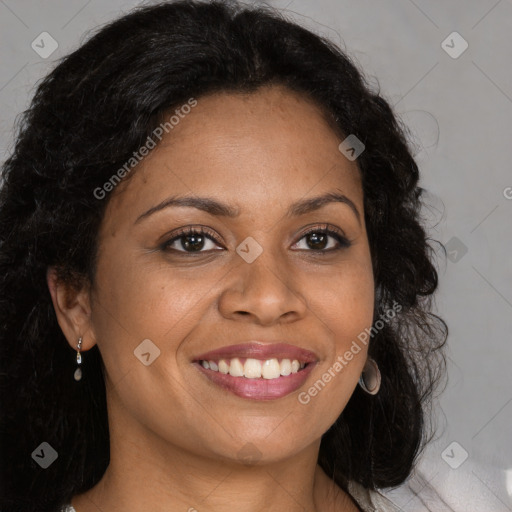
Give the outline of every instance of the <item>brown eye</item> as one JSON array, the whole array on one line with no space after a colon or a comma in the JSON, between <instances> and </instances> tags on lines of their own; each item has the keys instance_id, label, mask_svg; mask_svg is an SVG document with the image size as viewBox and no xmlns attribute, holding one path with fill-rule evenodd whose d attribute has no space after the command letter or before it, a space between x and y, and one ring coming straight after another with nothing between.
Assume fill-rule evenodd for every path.
<instances>
[{"instance_id":1,"label":"brown eye","mask_svg":"<svg viewBox=\"0 0 512 512\"><path fill-rule=\"evenodd\" d=\"M322 250L326 248L328 241L329 236L324 233L315 232L309 234L305 237L308 241L309 247L314 250Z\"/></svg>"},{"instance_id":2,"label":"brown eye","mask_svg":"<svg viewBox=\"0 0 512 512\"><path fill-rule=\"evenodd\" d=\"M187 251L190 250L195 252L200 250L204 247L206 239L205 239L204 235L200 234L191 234L187 235L183 235L180 237L181 243L181 247Z\"/></svg>"},{"instance_id":3,"label":"brown eye","mask_svg":"<svg viewBox=\"0 0 512 512\"><path fill-rule=\"evenodd\" d=\"M313 228L303 234L300 240L306 239L306 250L308 249L314 252L324 253L337 250L343 248L347 248L351 246L350 241L340 233L331 229L325 228ZM334 245L330 245L330 238L335 240Z\"/></svg>"},{"instance_id":4,"label":"brown eye","mask_svg":"<svg viewBox=\"0 0 512 512\"><path fill-rule=\"evenodd\" d=\"M200 229L187 228L181 231L175 236L167 241L162 245L162 249L165 250L175 251L185 253L198 253L207 252L214 249L215 245L219 243L215 237L202 228ZM209 242L210 247L207 246Z\"/></svg>"}]
</instances>

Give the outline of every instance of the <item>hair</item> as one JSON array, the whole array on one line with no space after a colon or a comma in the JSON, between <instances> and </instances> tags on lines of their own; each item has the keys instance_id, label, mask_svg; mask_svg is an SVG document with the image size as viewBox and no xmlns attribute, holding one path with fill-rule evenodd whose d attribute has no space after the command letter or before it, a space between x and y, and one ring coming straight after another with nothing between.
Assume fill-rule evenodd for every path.
<instances>
[{"instance_id":1,"label":"hair","mask_svg":"<svg viewBox=\"0 0 512 512\"><path fill-rule=\"evenodd\" d=\"M321 439L318 464L345 492L350 479L370 489L395 487L406 481L426 444L430 441L432 398L445 372L446 360L442 350L449 332L445 321L433 312L433 295L438 285L433 249L421 216L424 189L419 186L419 170L408 146L407 130L379 91L374 91L355 62L332 42L309 31L268 6L251 7L234 1L179 1L140 7L96 30L78 49L63 58L39 84L29 107L19 118L12 153L2 167L3 186L0 190L0 338L2 406L1 441L3 460L10 464L0 495L1 511L50 511L99 482L109 464L109 434L102 358L96 345L83 355L84 380L74 380L74 353L59 327L46 280L47 268L55 266L60 280L77 289L86 282L94 283L99 229L109 198L99 199L93 191L105 184L141 147L166 114L191 99L218 92L251 93L264 86L279 84L315 102L343 135L354 134L366 147L357 159L364 195L364 211L376 289L374 322L399 303L400 311L371 337L367 354L377 362L382 375L380 392L372 397L357 386L341 415ZM43 470L32 456L42 442L47 442L58 452L58 460Z\"/></svg>"}]
</instances>

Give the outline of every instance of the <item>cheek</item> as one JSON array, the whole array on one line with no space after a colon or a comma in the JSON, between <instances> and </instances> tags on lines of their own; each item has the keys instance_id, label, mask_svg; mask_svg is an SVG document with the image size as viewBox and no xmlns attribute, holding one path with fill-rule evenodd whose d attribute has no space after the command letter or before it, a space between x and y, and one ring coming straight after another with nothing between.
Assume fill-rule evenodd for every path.
<instances>
[{"instance_id":1,"label":"cheek","mask_svg":"<svg viewBox=\"0 0 512 512\"><path fill-rule=\"evenodd\" d=\"M319 318L325 322L341 347L348 338L358 334L372 323L374 310L374 281L371 267L365 259L353 259L336 268L331 268L325 275L312 277L309 285L310 293L310 305L318 312Z\"/></svg>"},{"instance_id":2,"label":"cheek","mask_svg":"<svg viewBox=\"0 0 512 512\"><path fill-rule=\"evenodd\" d=\"M138 423L181 445L197 450L201 433L191 434L190 425L202 425L201 416L203 409L197 406L197 398L188 388L187 383L179 370L179 362L176 358L181 343L186 343L187 337L201 321L201 313L205 308L206 291L211 287L201 279L187 279L185 275L162 265L143 266L126 260L116 262L113 258L98 267L97 282L102 283L94 311L93 323L107 375L107 389L115 415L120 414L118 422L126 421L119 410L129 410ZM145 366L142 354L148 352L151 363Z\"/></svg>"},{"instance_id":3,"label":"cheek","mask_svg":"<svg viewBox=\"0 0 512 512\"><path fill-rule=\"evenodd\" d=\"M164 264L143 265L134 258L116 258L115 253L109 252L112 256L103 258L98 266L97 279L98 286L93 307L93 325L99 349L105 364L108 376L114 385L130 372L134 377L141 368L145 368L135 353L143 341L149 339L156 346L155 353L159 353L160 363L165 360L165 367L172 371L176 366L176 354L181 343L200 321L200 315L209 285L202 279L186 279L185 273L177 271ZM169 379L163 375L159 375L163 382Z\"/></svg>"},{"instance_id":4,"label":"cheek","mask_svg":"<svg viewBox=\"0 0 512 512\"><path fill-rule=\"evenodd\" d=\"M101 283L100 298L108 312L111 323L121 323L124 329L133 335L136 339L152 336L163 337L174 327L178 328L182 321L187 322L187 317L200 307L201 301L206 295L208 288L208 273L203 273L205 279L190 278L190 269L186 272L173 268L170 264L160 263L143 264L135 257L126 259L105 258L98 270L97 282Z\"/></svg>"},{"instance_id":5,"label":"cheek","mask_svg":"<svg viewBox=\"0 0 512 512\"><path fill-rule=\"evenodd\" d=\"M320 324L327 328L322 329L333 342L329 345L327 356L318 369L315 379L311 384L298 398L300 403L310 411L312 417L321 418L327 427L333 423L345 407L357 384L366 360L368 344L364 342L366 330L371 329L374 312L374 284L372 270L368 262L363 259L358 261L347 262L345 266L334 272L327 278L312 280L309 308L320 318Z\"/></svg>"}]
</instances>

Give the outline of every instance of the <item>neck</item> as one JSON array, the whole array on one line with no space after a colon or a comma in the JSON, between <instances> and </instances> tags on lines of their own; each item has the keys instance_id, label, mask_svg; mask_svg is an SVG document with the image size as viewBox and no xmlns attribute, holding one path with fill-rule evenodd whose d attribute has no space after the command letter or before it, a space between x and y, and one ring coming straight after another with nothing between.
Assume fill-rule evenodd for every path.
<instances>
[{"instance_id":1,"label":"neck","mask_svg":"<svg viewBox=\"0 0 512 512\"><path fill-rule=\"evenodd\" d=\"M234 505L239 506L246 512L259 512L263 510L274 512L285 510L289 512L338 512L358 510L349 496L331 481L317 464L320 438L296 454L285 459L275 460L261 459L254 465L245 464L240 461L192 451L162 438L136 421L125 416L119 421L109 415L110 441L110 463L100 482L83 494L73 497L72 504L78 512L113 512L117 511L134 512L151 508L152 512L179 510L191 512L231 512Z\"/></svg>"}]
</instances>

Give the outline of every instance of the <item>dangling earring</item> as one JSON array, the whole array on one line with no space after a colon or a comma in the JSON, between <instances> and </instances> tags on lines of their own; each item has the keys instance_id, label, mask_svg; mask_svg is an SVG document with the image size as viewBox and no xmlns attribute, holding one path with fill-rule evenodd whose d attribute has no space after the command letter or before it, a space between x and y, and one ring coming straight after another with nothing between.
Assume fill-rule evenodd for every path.
<instances>
[{"instance_id":1,"label":"dangling earring","mask_svg":"<svg viewBox=\"0 0 512 512\"><path fill-rule=\"evenodd\" d=\"M79 365L81 364L82 360L80 351L82 340L81 336L78 341L76 359L78 366L74 373L74 378L77 382L78 381L82 378L82 371Z\"/></svg>"},{"instance_id":2,"label":"dangling earring","mask_svg":"<svg viewBox=\"0 0 512 512\"><path fill-rule=\"evenodd\" d=\"M381 376L380 371L376 362L372 358L368 357L364 368L359 380L359 384L363 390L367 393L371 395L377 394L380 388L381 380Z\"/></svg>"}]
</instances>

